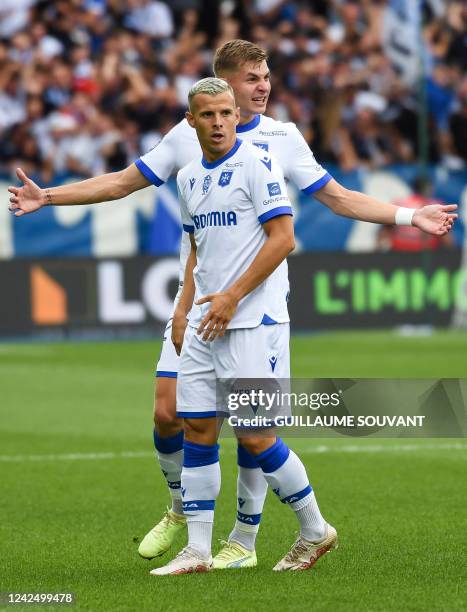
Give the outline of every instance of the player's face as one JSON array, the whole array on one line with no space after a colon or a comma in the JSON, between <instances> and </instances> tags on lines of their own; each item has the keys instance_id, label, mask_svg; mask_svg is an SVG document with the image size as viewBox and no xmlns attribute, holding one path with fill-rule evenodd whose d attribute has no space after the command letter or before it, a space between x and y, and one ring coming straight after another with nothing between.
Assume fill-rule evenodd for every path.
<instances>
[{"instance_id":1,"label":"player's face","mask_svg":"<svg viewBox=\"0 0 467 612\"><path fill-rule=\"evenodd\" d=\"M245 119L250 119L252 115L261 114L265 112L271 88L270 77L270 73L266 60L259 63L246 63L242 65L234 72L230 72L219 76L228 82L234 90L236 102L240 108L241 117Z\"/></svg>"},{"instance_id":2,"label":"player's face","mask_svg":"<svg viewBox=\"0 0 467 612\"><path fill-rule=\"evenodd\" d=\"M191 112L187 112L186 116L190 125L195 128L202 149L208 161L215 161L229 151L236 142L236 127L239 121L239 109L235 106L235 101L230 92L225 92L215 96L204 94L198 94L193 98Z\"/></svg>"}]
</instances>

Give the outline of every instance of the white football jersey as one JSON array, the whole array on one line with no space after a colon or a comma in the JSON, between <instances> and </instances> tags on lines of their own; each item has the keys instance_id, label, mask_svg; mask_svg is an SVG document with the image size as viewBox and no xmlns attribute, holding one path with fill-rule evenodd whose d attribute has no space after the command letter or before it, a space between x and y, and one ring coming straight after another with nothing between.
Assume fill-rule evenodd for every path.
<instances>
[{"instance_id":1,"label":"white football jersey","mask_svg":"<svg viewBox=\"0 0 467 612\"><path fill-rule=\"evenodd\" d=\"M256 115L249 123L237 126L237 132L240 138L255 145L261 149L272 154L278 161L286 180L294 183L296 187L306 193L311 194L324 186L331 178L324 168L318 164L312 152L294 123L284 123L263 115ZM145 177L156 186L160 186L173 174L195 159L200 158L202 154L195 130L189 126L185 118L168 132L158 145L137 160L136 165ZM186 260L190 251L189 237L184 233L182 240L180 258L180 280L183 281Z\"/></svg>"},{"instance_id":2,"label":"white football jersey","mask_svg":"<svg viewBox=\"0 0 467 612\"><path fill-rule=\"evenodd\" d=\"M228 153L211 164L201 156L178 172L177 181L184 232L193 233L197 248L197 264L194 270L195 291L195 301L204 296L226 290L247 270L265 242L267 237L261 224L275 217L282 215L292 215L292 209L288 196L282 171L277 161L269 153L239 139ZM228 329L256 327L262 323L289 322L287 307L289 288L286 261L283 261L270 276L244 298L240 302ZM197 327L211 306L209 302L198 308L193 308L189 316L189 324Z\"/></svg>"}]
</instances>

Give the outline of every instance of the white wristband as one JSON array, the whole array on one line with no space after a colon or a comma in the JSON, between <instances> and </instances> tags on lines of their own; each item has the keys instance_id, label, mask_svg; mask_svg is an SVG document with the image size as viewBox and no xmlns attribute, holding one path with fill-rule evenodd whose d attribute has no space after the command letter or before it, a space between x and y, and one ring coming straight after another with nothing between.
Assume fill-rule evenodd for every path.
<instances>
[{"instance_id":1,"label":"white wristband","mask_svg":"<svg viewBox=\"0 0 467 612\"><path fill-rule=\"evenodd\" d=\"M404 207L398 207L398 208L395 214L395 225L412 226L412 219L416 209Z\"/></svg>"}]
</instances>

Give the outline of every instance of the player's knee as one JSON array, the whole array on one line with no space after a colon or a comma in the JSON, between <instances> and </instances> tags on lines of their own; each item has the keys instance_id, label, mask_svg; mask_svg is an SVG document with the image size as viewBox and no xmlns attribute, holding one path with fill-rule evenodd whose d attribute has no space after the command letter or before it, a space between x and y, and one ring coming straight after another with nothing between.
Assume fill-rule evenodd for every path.
<instances>
[{"instance_id":1,"label":"player's knee","mask_svg":"<svg viewBox=\"0 0 467 612\"><path fill-rule=\"evenodd\" d=\"M156 404L154 412L154 421L156 425L168 426L169 425L174 425L178 423L182 424L182 419L180 419L176 416L176 412L175 405L165 404L162 402Z\"/></svg>"},{"instance_id":2,"label":"player's knee","mask_svg":"<svg viewBox=\"0 0 467 612\"><path fill-rule=\"evenodd\" d=\"M218 423L216 417L210 418L184 418L184 424L185 440L196 443L206 445L212 445L216 443L219 429Z\"/></svg>"},{"instance_id":3,"label":"player's knee","mask_svg":"<svg viewBox=\"0 0 467 612\"><path fill-rule=\"evenodd\" d=\"M251 455L257 455L263 452L269 448L274 444L276 440L275 436L271 437L257 436L246 436L242 438L240 437L238 440L242 447L246 449Z\"/></svg>"}]
</instances>

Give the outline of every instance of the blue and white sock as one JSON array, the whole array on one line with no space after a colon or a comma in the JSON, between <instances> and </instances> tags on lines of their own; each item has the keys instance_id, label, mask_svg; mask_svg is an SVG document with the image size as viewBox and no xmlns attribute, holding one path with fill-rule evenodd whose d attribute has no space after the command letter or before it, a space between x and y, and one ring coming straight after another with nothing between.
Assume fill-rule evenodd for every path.
<instances>
[{"instance_id":1,"label":"blue and white sock","mask_svg":"<svg viewBox=\"0 0 467 612\"><path fill-rule=\"evenodd\" d=\"M211 546L215 501L219 493L221 480L221 475L219 463L219 445L203 445L190 442L185 440L183 445L184 451L183 467L181 476L182 488L183 511L187 519L188 533L188 545L195 550L204 558L209 558L211 553Z\"/></svg>"},{"instance_id":2,"label":"blue and white sock","mask_svg":"<svg viewBox=\"0 0 467 612\"><path fill-rule=\"evenodd\" d=\"M167 481L172 502L171 511L182 516L183 512L181 494L181 476L183 460L183 448L184 432L182 431L177 435L170 437L160 437L155 429L153 433L154 440L154 444L161 469Z\"/></svg>"},{"instance_id":3,"label":"blue and white sock","mask_svg":"<svg viewBox=\"0 0 467 612\"><path fill-rule=\"evenodd\" d=\"M255 547L255 542L258 531L265 499L267 493L268 485L261 468L254 457L244 448L238 444L237 455L238 468L237 491L237 518L233 529L229 536L229 541L233 540L239 543L248 550L253 551Z\"/></svg>"},{"instance_id":4,"label":"blue and white sock","mask_svg":"<svg viewBox=\"0 0 467 612\"><path fill-rule=\"evenodd\" d=\"M280 499L282 503L289 505L295 512L300 524L302 537L310 541L319 541L325 537L325 522L321 514L313 491L309 483L304 465L298 457L281 439L277 438L275 444L255 457L262 470L269 485Z\"/></svg>"}]
</instances>

